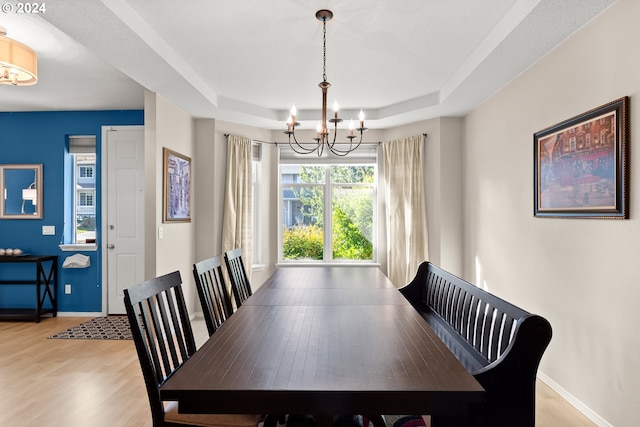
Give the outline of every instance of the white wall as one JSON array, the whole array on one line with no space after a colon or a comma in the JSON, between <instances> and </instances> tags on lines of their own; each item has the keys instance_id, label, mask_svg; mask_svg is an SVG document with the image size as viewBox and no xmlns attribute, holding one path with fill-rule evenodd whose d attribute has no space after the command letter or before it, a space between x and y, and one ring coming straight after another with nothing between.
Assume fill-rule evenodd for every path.
<instances>
[{"instance_id":1,"label":"white wall","mask_svg":"<svg viewBox=\"0 0 640 427\"><path fill-rule=\"evenodd\" d=\"M640 24L640 0L620 0L593 21L466 117L464 148L464 269L466 278L530 311L543 315L551 322L554 336L540 366L542 377L584 411L599 425L640 426L640 335L637 330L640 319L640 294L638 262L640 227L637 205L640 176L635 165L640 165L640 151L630 147L630 220L596 220L533 218L533 133L623 96L631 97L630 121L631 137L640 127L639 93L640 89Z\"/></svg>"}]
</instances>

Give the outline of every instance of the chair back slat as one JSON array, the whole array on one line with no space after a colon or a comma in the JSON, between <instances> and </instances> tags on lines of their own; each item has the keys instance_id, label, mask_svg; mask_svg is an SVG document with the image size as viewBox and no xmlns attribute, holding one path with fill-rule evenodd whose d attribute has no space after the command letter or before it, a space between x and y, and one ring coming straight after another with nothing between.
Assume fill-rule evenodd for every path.
<instances>
[{"instance_id":1,"label":"chair back slat","mask_svg":"<svg viewBox=\"0 0 640 427\"><path fill-rule=\"evenodd\" d=\"M216 331L233 312L230 296L223 276L220 255L200 261L194 264L193 269L193 273L207 328L210 337Z\"/></svg>"},{"instance_id":2,"label":"chair back slat","mask_svg":"<svg viewBox=\"0 0 640 427\"><path fill-rule=\"evenodd\" d=\"M235 300L238 309L248 297L252 295L252 291L242 258L242 251L239 247L225 253L225 261Z\"/></svg>"},{"instance_id":3,"label":"chair back slat","mask_svg":"<svg viewBox=\"0 0 640 427\"><path fill-rule=\"evenodd\" d=\"M128 318L149 398L154 425L164 425L164 406L160 398L159 387L196 352L195 342L182 290L180 272L175 272L147 281L124 290L124 300Z\"/></svg>"}]
</instances>

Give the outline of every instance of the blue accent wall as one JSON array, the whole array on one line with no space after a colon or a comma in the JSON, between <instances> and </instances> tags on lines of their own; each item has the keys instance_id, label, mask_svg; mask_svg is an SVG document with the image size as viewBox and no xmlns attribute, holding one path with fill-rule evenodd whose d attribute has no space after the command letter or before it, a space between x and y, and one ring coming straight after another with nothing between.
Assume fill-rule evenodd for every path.
<instances>
[{"instance_id":1,"label":"blue accent wall","mask_svg":"<svg viewBox=\"0 0 640 427\"><path fill-rule=\"evenodd\" d=\"M100 312L102 308L102 271L101 260L102 254L101 217L101 142L102 126L143 125L143 110L125 110L127 111L25 112L0 113L0 164L43 164L43 219L0 219L0 248L20 248L26 253L38 255L58 255L58 310L65 312ZM83 269L61 269L63 259L75 252L64 252L59 249L65 224L65 185L69 185L69 179L65 175L65 164L68 160L66 148L68 135L96 135L97 168L96 172L97 232L98 251L82 253L91 257L91 267ZM0 308L30 308L35 306L35 286L0 285ZM31 264L23 265L2 262L0 266L0 280L35 279L35 268ZM55 236L42 236L42 225L53 225L56 229ZM64 283L72 284L72 294L64 295Z\"/></svg>"}]
</instances>

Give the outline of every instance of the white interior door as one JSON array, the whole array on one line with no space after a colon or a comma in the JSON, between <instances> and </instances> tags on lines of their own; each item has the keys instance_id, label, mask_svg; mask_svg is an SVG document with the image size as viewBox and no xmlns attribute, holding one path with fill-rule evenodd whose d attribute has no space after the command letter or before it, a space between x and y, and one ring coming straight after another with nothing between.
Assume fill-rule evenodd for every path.
<instances>
[{"instance_id":1,"label":"white interior door","mask_svg":"<svg viewBox=\"0 0 640 427\"><path fill-rule=\"evenodd\" d=\"M144 131L142 126L106 127L103 131L103 171L106 171L106 178L103 172L103 238L105 245L103 249L103 277L106 277L107 299L107 314L126 314L123 299L123 290L144 280Z\"/></svg>"}]
</instances>

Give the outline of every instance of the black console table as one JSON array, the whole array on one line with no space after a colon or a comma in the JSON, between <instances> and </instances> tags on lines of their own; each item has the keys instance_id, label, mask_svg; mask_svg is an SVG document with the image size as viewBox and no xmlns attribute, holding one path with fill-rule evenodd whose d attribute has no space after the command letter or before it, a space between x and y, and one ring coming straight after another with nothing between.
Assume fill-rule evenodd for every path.
<instances>
[{"instance_id":1,"label":"black console table","mask_svg":"<svg viewBox=\"0 0 640 427\"><path fill-rule=\"evenodd\" d=\"M43 314L51 314L54 318L57 314L57 289L58 255L27 255L25 256L0 256L0 264L7 263L32 263L36 265L35 280L12 280L4 279L0 280L0 285L35 285L36 305L34 309L26 308L0 308L0 319L9 320L18 320L33 319L38 324ZM45 308L44 304L47 298L51 305L51 308Z\"/></svg>"}]
</instances>

